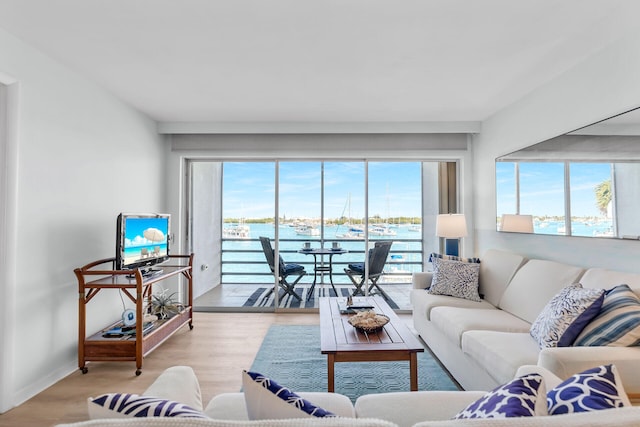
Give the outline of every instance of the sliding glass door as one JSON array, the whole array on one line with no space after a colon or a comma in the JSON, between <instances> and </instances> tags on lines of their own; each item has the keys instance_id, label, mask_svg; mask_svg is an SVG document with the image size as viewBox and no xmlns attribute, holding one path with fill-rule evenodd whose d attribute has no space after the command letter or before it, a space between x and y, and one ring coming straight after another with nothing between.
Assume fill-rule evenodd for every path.
<instances>
[{"instance_id":1,"label":"sliding glass door","mask_svg":"<svg viewBox=\"0 0 640 427\"><path fill-rule=\"evenodd\" d=\"M379 284L398 309L410 309L408 298L412 272L423 270L422 206L424 195L437 205L437 190L422 195L424 162L310 161L291 161L277 160L250 162L199 162L198 166L192 165L191 211L190 215L192 248L197 249L196 256L208 259L207 266L215 263L218 256L220 268L205 278L205 290L197 295L195 307L202 310L228 308L251 311L316 308L320 296L347 296L355 290L354 282L345 271L350 265L366 262L368 249L381 240L393 241ZM269 264L269 249L272 253L274 272ZM204 263L200 275L206 275ZM304 269L304 274L299 278L299 269ZM426 162L436 166L438 162Z\"/></svg>"}]
</instances>

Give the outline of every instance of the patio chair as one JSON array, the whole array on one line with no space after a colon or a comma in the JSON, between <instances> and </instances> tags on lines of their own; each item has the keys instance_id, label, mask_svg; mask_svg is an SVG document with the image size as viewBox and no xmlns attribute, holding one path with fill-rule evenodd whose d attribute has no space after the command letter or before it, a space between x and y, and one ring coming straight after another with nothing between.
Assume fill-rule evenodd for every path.
<instances>
[{"instance_id":1,"label":"patio chair","mask_svg":"<svg viewBox=\"0 0 640 427\"><path fill-rule=\"evenodd\" d=\"M368 293L371 294L374 289L386 299L389 299L386 293L379 287L377 282L382 275L383 271L391 246L393 242L389 241L380 241L375 243L374 248L369 251L369 262L368 275L369 283ZM365 290L366 286L365 279L365 262L349 264L344 270L347 275L355 286L355 290L352 294L353 296L360 295L365 295Z\"/></svg>"},{"instance_id":2,"label":"patio chair","mask_svg":"<svg viewBox=\"0 0 640 427\"><path fill-rule=\"evenodd\" d=\"M290 264L285 263L281 255L279 258L279 271L278 284L273 287L264 297L266 299L276 290L278 286L284 290L286 294L288 294L299 300L301 300L300 296L294 292L294 287L306 273L304 267L298 264L288 263ZM269 237L260 237L260 241L266 258L271 271L275 276L275 260L274 251L271 245ZM291 284L286 280L290 276L295 277L295 280Z\"/></svg>"}]
</instances>

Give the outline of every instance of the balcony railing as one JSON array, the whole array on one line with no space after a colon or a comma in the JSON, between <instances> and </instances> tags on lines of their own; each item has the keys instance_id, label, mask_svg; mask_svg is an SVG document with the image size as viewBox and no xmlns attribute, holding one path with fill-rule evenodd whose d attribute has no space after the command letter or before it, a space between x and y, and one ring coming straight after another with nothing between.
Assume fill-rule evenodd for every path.
<instances>
[{"instance_id":1,"label":"balcony railing","mask_svg":"<svg viewBox=\"0 0 640 427\"><path fill-rule=\"evenodd\" d=\"M267 284L272 283L273 277L267 264L259 239L244 239L222 238L222 275L221 280L222 284ZM293 239L280 239L279 251L286 263L294 263L302 265L311 276L314 271L314 257L299 252L305 242L311 242L311 247L316 248L323 246L330 247L334 241L349 252L343 254L334 254L332 261L332 272L334 284L347 284L351 282L343 270L351 263L363 262L365 257L365 249L364 240L340 239L330 239L320 240L318 236L303 238ZM370 244L378 240L393 241L384 269L384 282L410 283L412 273L423 270L422 241L418 239L396 238L374 238L369 239ZM328 265L328 255L322 259L324 265ZM318 263L322 262L318 256Z\"/></svg>"}]
</instances>

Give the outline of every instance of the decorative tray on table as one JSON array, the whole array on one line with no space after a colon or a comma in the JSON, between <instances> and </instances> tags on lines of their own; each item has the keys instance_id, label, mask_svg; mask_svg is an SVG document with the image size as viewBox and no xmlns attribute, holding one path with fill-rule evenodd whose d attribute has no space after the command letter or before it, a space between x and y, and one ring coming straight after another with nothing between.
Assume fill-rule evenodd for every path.
<instances>
[{"instance_id":1,"label":"decorative tray on table","mask_svg":"<svg viewBox=\"0 0 640 427\"><path fill-rule=\"evenodd\" d=\"M362 332L369 333L376 333L383 329L384 327L390 320L388 316L382 314L378 314L371 310L367 311L362 311L350 317L348 321L353 327Z\"/></svg>"}]
</instances>

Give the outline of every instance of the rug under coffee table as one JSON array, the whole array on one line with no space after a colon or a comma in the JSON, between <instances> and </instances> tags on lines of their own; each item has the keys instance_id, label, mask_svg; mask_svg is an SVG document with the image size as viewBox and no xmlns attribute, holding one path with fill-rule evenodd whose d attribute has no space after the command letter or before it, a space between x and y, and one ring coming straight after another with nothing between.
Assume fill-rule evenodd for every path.
<instances>
[{"instance_id":1,"label":"rug under coffee table","mask_svg":"<svg viewBox=\"0 0 640 427\"><path fill-rule=\"evenodd\" d=\"M380 332L366 334L357 330L347 322L350 314L341 313L341 304L344 305L346 298L325 297L319 299L321 353L327 355L328 385L328 392L334 392L334 363L341 362L405 361L410 363L410 391L418 390L417 352L424 352L424 347L417 338L381 297L364 297L354 298L353 304L362 306L370 305L376 313L387 315L390 320Z\"/></svg>"}]
</instances>

